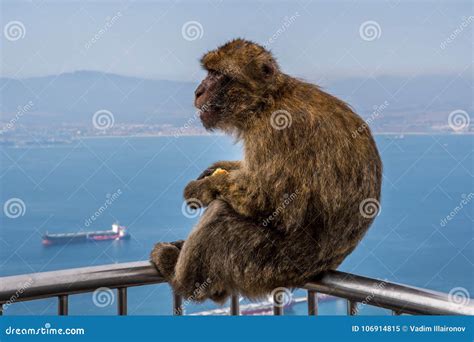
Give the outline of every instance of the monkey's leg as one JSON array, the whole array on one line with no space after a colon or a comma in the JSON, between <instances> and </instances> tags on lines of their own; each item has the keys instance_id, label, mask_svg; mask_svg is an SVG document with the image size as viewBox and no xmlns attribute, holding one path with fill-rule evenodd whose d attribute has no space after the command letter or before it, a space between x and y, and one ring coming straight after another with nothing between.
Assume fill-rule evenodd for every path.
<instances>
[{"instance_id":1,"label":"monkey's leg","mask_svg":"<svg viewBox=\"0 0 474 342\"><path fill-rule=\"evenodd\" d=\"M299 268L306 265L299 265L295 253L307 253L296 245L282 250L282 246L290 242L283 233L269 227L264 227L239 215L225 202L221 200L216 200L211 202L198 224L188 238L179 256L171 283L175 290L189 300L200 301L210 298L221 302L225 300L228 295L238 293L255 298L269 293L275 288L281 286L291 287L302 284L301 275L305 272Z\"/></svg>"}]
</instances>

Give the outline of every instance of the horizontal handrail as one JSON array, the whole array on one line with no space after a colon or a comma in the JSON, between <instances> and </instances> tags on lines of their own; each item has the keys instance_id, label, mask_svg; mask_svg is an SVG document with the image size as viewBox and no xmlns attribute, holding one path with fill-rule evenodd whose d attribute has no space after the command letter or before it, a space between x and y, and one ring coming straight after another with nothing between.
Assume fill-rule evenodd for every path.
<instances>
[{"instance_id":1,"label":"horizontal handrail","mask_svg":"<svg viewBox=\"0 0 474 342\"><path fill-rule=\"evenodd\" d=\"M22 301L59 296L57 295L91 292L100 287L116 288L123 287L128 287L160 283L166 282L157 271L155 267L148 261L142 261L138 262L134 262L115 264L78 268L21 275L4 277L0 278L0 303L9 301L13 297L17 301ZM19 288L22 293L18 293Z\"/></svg>"},{"instance_id":2,"label":"horizontal handrail","mask_svg":"<svg viewBox=\"0 0 474 342\"><path fill-rule=\"evenodd\" d=\"M88 267L46 272L4 277L0 278L0 304L10 302L14 297L14 301L24 301L78 293L91 292L100 287L119 288L161 283L166 281L149 261L134 262ZM452 300L448 294L436 292L337 271L326 271L312 281L303 286L312 293L319 292L347 299L352 303L357 302L364 305L370 305L390 309L398 313L423 314L468 315L474 315L474 303L471 299L460 300Z\"/></svg>"},{"instance_id":3,"label":"horizontal handrail","mask_svg":"<svg viewBox=\"0 0 474 342\"><path fill-rule=\"evenodd\" d=\"M444 293L374 279L337 271L326 271L318 278L304 286L305 289L340 297L365 305L370 305L390 309L396 312L414 314L451 315L474 315L474 301L467 298L456 298Z\"/></svg>"}]
</instances>

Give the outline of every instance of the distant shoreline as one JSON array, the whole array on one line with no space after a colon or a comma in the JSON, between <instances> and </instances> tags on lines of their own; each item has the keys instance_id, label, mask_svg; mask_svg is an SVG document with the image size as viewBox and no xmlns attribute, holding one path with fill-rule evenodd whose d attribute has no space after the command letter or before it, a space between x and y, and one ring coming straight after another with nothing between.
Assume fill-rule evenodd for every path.
<instances>
[{"instance_id":1,"label":"distant shoreline","mask_svg":"<svg viewBox=\"0 0 474 342\"><path fill-rule=\"evenodd\" d=\"M38 148L61 147L66 147L84 140L116 139L134 139L141 138L145 139L154 138L173 138L177 140L184 137L212 137L225 136L225 133L199 133L179 134L179 135L168 133L164 133L162 134L127 135L97 135L77 136L63 142L56 142L52 143L44 142L32 144L24 144L20 141L15 142L13 141L9 144L0 144L0 148ZM372 134L376 137L379 136L394 140L402 140L409 136L470 136L474 135L474 132L462 132L458 133L444 132L406 132L402 133L396 132L381 132Z\"/></svg>"},{"instance_id":2,"label":"distant shoreline","mask_svg":"<svg viewBox=\"0 0 474 342\"><path fill-rule=\"evenodd\" d=\"M119 135L85 136L79 137L76 139L94 139L96 138L100 139L105 138L143 138L166 137L174 137L178 139L182 137L219 136L225 136L226 134L222 133L196 134L181 134L177 135L175 134L165 133L163 134L137 135ZM458 133L442 132L405 132L401 133L399 132L379 132L377 133L373 133L374 136L395 136L418 135L446 135L453 136L474 135L474 132L462 132Z\"/></svg>"}]
</instances>

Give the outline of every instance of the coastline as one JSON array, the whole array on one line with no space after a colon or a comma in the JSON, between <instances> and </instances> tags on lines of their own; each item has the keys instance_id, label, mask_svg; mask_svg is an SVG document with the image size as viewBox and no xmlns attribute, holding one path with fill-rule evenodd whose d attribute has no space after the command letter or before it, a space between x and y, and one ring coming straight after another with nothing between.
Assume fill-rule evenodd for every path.
<instances>
[{"instance_id":1,"label":"coastline","mask_svg":"<svg viewBox=\"0 0 474 342\"><path fill-rule=\"evenodd\" d=\"M41 143L37 142L33 144L24 144L21 140L17 141L12 140L10 144L0 144L0 148L10 148L14 149L23 148L41 148L66 147L84 140L116 139L137 139L144 138L142 139L159 138L172 138L177 139L185 137L212 137L225 136L225 134L220 132L215 133L197 133L175 134L171 133L149 134L112 135L88 135L72 137L67 141L52 143ZM470 136L474 135L474 132L421 132L413 131L411 132L374 132L373 137L384 137L387 139L402 140L409 136Z\"/></svg>"},{"instance_id":2,"label":"coastline","mask_svg":"<svg viewBox=\"0 0 474 342\"><path fill-rule=\"evenodd\" d=\"M85 139L118 138L143 138L166 137L173 137L177 138L184 137L214 136L224 136L227 134L221 133L198 133L180 134L178 135L170 133L164 133L162 134L155 134L133 135L135 134L127 135L102 135L98 136L94 135L84 136L75 139ZM472 132L461 132L457 133L451 132L419 132L413 131L415 132L373 132L373 136L396 136L419 135L444 135L457 136L474 135L474 131Z\"/></svg>"}]
</instances>

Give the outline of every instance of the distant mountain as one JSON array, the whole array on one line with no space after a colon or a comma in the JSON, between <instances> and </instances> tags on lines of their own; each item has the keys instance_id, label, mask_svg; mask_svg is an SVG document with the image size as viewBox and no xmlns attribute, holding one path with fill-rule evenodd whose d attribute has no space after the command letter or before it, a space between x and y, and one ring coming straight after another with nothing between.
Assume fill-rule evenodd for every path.
<instances>
[{"instance_id":1,"label":"distant mountain","mask_svg":"<svg viewBox=\"0 0 474 342\"><path fill-rule=\"evenodd\" d=\"M334 95L342 97L347 101L364 110L369 109L374 105L382 103L386 100L390 103L390 107L395 111L406 110L435 109L449 109L461 107L472 107L472 92L473 80L472 78L441 75L423 75L414 78L404 77L383 76L376 78L365 79L363 78L350 78L331 83L329 86Z\"/></svg>"},{"instance_id":2,"label":"distant mountain","mask_svg":"<svg viewBox=\"0 0 474 342\"><path fill-rule=\"evenodd\" d=\"M69 123L74 124L89 124L93 114L100 109L106 109L114 113L115 123L141 123L168 124L180 126L194 114L193 99L196 83L145 79L91 71L79 71L59 75L21 79L0 78L0 112L4 121L14 117L18 109L32 101L33 105L30 111L22 119L22 124L47 122L53 124ZM378 124L390 122L411 123L430 121L445 121L449 112L459 108L472 113L472 78L441 75L433 75L410 78L387 76L372 78L349 78L336 81L323 85L323 89L345 100L363 116L367 118L371 116L375 107L384 106L378 115Z\"/></svg>"},{"instance_id":3,"label":"distant mountain","mask_svg":"<svg viewBox=\"0 0 474 342\"><path fill-rule=\"evenodd\" d=\"M23 106L29 102L33 102L32 110L23 118L35 123L44 120L53 123L90 123L92 115L97 111L103 109L109 110L114 114L115 122L136 123L134 122L167 123L176 124L184 117L194 112L192 107L195 85L192 83L144 79L90 71L80 71L55 76L37 77L18 80L5 78L0 78L1 112L4 120L15 115L18 106Z\"/></svg>"}]
</instances>

